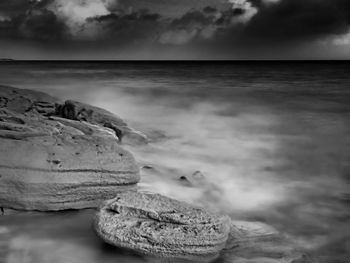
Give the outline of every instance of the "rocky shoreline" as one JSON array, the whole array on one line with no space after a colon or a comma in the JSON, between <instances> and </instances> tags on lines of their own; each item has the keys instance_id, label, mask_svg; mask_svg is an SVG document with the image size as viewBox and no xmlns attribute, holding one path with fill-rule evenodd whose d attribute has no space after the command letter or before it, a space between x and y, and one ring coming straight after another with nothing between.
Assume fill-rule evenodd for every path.
<instances>
[{"instance_id":1,"label":"rocky shoreline","mask_svg":"<svg viewBox=\"0 0 350 263\"><path fill-rule=\"evenodd\" d=\"M139 169L132 154L122 148L118 142L122 135L128 136L131 131L121 119L102 110L82 104L69 101L62 104L56 99L42 93L1 86L0 91L0 172L1 176L0 193L0 207L27 210L36 210L45 211L96 207L104 200L112 198L120 191L135 189L136 185L140 178Z\"/></svg>"},{"instance_id":2,"label":"rocky shoreline","mask_svg":"<svg viewBox=\"0 0 350 263\"><path fill-rule=\"evenodd\" d=\"M261 262L310 262L293 248L291 244L276 231L264 224L232 221L228 216L216 214L157 194L137 192L137 184L140 179L140 172L137 162L131 153L122 148L122 144L148 144L147 136L130 128L125 121L109 112L102 109L78 102L68 100L64 102L40 92L0 86L0 208L33 211L55 211L71 209L96 208L100 207L95 219L95 231L104 241L120 248L128 249L140 254L173 259L182 259L201 262L213 260L220 256L227 262L249 262L250 256L261 258ZM181 178L188 183L187 178Z\"/></svg>"}]
</instances>

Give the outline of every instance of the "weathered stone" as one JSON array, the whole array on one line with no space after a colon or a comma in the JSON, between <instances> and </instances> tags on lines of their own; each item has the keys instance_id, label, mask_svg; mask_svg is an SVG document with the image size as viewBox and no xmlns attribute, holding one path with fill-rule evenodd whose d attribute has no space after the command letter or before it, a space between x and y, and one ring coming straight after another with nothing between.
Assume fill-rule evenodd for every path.
<instances>
[{"instance_id":1,"label":"weathered stone","mask_svg":"<svg viewBox=\"0 0 350 263\"><path fill-rule=\"evenodd\" d=\"M87 121L93 123L104 125L104 124L109 123L113 124L117 126L127 126L125 122L119 117L114 115L106 110L89 105L83 103L70 100L67 100L62 107L59 114L64 118L75 120Z\"/></svg>"},{"instance_id":2,"label":"weathered stone","mask_svg":"<svg viewBox=\"0 0 350 263\"><path fill-rule=\"evenodd\" d=\"M213 188L213 185L212 185L207 181L205 177L200 171L197 171L192 174L193 175L187 176L181 176L179 179L180 184L187 187L203 187L201 188L209 187L210 189Z\"/></svg>"},{"instance_id":3,"label":"weathered stone","mask_svg":"<svg viewBox=\"0 0 350 263\"><path fill-rule=\"evenodd\" d=\"M298 262L298 260L305 257L305 255L297 249L295 244L288 238L284 236L271 226L260 222L238 221L232 221L230 237L229 237L226 248L221 255L221 262L226 263L236 262L239 263L287 263ZM311 263L310 261L304 262L307 263Z\"/></svg>"},{"instance_id":4,"label":"weathered stone","mask_svg":"<svg viewBox=\"0 0 350 263\"><path fill-rule=\"evenodd\" d=\"M43 105L46 94L11 88L0 87L0 95L15 103L19 97L22 101L30 101L32 105L27 104L19 106L12 103L8 109L9 103L0 109L0 207L28 210L50 210L73 209L96 207L104 200L113 198L117 192L135 189L136 184L139 180L139 169L132 155L127 151L121 148L116 137L110 129L83 121L76 121L59 118L45 117L31 106L38 101ZM54 99L48 96L49 104L55 103Z\"/></svg>"},{"instance_id":5,"label":"weathered stone","mask_svg":"<svg viewBox=\"0 0 350 263\"><path fill-rule=\"evenodd\" d=\"M14 88L0 85L0 108L5 108L11 111L18 113L24 113L31 110L36 103L43 102L47 104L53 104L61 102L58 99L44 93L36 91L21 89Z\"/></svg>"},{"instance_id":6,"label":"weathered stone","mask_svg":"<svg viewBox=\"0 0 350 263\"><path fill-rule=\"evenodd\" d=\"M113 130L120 141L124 141L128 143L134 144L138 144L147 143L147 137L141 133L132 129L119 117L103 109L82 103L70 100L68 100L62 105L57 106L55 115L68 119L81 121L85 121L90 123L99 125Z\"/></svg>"},{"instance_id":7,"label":"weathered stone","mask_svg":"<svg viewBox=\"0 0 350 263\"><path fill-rule=\"evenodd\" d=\"M54 115L56 114L57 106L57 104L56 103L52 103L43 101L35 101L31 106L30 110L33 111L34 111L45 116L49 116Z\"/></svg>"},{"instance_id":8,"label":"weathered stone","mask_svg":"<svg viewBox=\"0 0 350 263\"><path fill-rule=\"evenodd\" d=\"M100 125L91 124L85 121L75 121L58 117L51 117L48 119L56 121L66 126L71 127L80 131L84 134L104 137L108 137L115 140L119 140L119 139L114 132L114 131L108 128L99 126Z\"/></svg>"},{"instance_id":9,"label":"weathered stone","mask_svg":"<svg viewBox=\"0 0 350 263\"><path fill-rule=\"evenodd\" d=\"M259 262L290 263L306 256L297 250L295 244L272 227L261 222L233 221L228 217L207 212L201 209L157 194L132 192L134 193L119 193L115 199L107 201L97 214L95 220L95 228L98 235L107 243L142 254L158 257L205 262L220 257L220 262L246 262L261 263Z\"/></svg>"},{"instance_id":10,"label":"weathered stone","mask_svg":"<svg viewBox=\"0 0 350 263\"><path fill-rule=\"evenodd\" d=\"M205 178L205 177L201 171L197 171L192 174L192 178L194 178L196 180L204 180Z\"/></svg>"},{"instance_id":11,"label":"weathered stone","mask_svg":"<svg viewBox=\"0 0 350 263\"><path fill-rule=\"evenodd\" d=\"M95 228L99 236L106 242L125 249L130 249L138 253L160 257L205 261L211 260L217 257L220 251L225 247L230 231L230 220L227 216L223 216L209 213L199 208L156 194L133 192L135 193L124 193L118 194L116 198L106 202L96 216Z\"/></svg>"},{"instance_id":12,"label":"weathered stone","mask_svg":"<svg viewBox=\"0 0 350 263\"><path fill-rule=\"evenodd\" d=\"M120 142L122 141L127 144L144 144L148 143L148 139L146 135L129 127L123 119L106 110L76 101L68 100L62 103L61 101L44 93L30 90L24 90L0 85L0 109L6 109L19 114L30 113L39 114L45 116L54 116L77 121L83 121L113 130Z\"/></svg>"},{"instance_id":13,"label":"weathered stone","mask_svg":"<svg viewBox=\"0 0 350 263\"><path fill-rule=\"evenodd\" d=\"M182 176L179 178L181 185L188 187L193 187L193 185L189 179L185 176Z\"/></svg>"}]
</instances>

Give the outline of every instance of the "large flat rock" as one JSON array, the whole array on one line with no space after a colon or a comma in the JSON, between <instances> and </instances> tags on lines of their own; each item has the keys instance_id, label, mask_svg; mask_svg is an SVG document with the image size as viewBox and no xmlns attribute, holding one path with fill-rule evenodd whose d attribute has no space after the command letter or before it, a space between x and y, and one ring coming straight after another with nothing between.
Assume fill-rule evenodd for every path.
<instances>
[{"instance_id":1,"label":"large flat rock","mask_svg":"<svg viewBox=\"0 0 350 263\"><path fill-rule=\"evenodd\" d=\"M95 228L99 236L106 242L121 248L129 249L142 254L160 257L191 260L195 260L201 262L211 260L217 257L226 244L230 231L230 220L227 216L223 216L207 212L201 209L157 194L132 192L134 193L121 193L114 199L106 202L96 216Z\"/></svg>"},{"instance_id":2,"label":"large flat rock","mask_svg":"<svg viewBox=\"0 0 350 263\"><path fill-rule=\"evenodd\" d=\"M43 93L0 86L0 207L28 210L48 210L77 209L97 206L104 200L112 198L119 192L134 189L139 179L139 169L133 156L119 145L118 137L113 129L88 120L77 120L67 119L57 115L57 105L61 105L58 100Z\"/></svg>"}]
</instances>

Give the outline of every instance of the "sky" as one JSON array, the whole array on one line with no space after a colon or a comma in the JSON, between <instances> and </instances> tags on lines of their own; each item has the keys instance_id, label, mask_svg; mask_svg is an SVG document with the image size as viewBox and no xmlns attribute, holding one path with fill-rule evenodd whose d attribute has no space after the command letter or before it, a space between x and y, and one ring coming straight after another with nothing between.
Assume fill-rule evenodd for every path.
<instances>
[{"instance_id":1,"label":"sky","mask_svg":"<svg viewBox=\"0 0 350 263\"><path fill-rule=\"evenodd\" d=\"M0 0L0 58L58 60L56 59L103 60L180 60L189 60L282 59L350 59L350 0L344 0L10 0Z\"/></svg>"}]
</instances>

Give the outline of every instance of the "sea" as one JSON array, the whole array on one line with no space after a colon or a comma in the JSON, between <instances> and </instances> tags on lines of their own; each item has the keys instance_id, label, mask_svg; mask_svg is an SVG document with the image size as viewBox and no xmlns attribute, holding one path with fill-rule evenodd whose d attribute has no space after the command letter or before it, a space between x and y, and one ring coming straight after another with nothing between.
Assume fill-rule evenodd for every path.
<instances>
[{"instance_id":1,"label":"sea","mask_svg":"<svg viewBox=\"0 0 350 263\"><path fill-rule=\"evenodd\" d=\"M0 84L26 89L42 91L63 99L73 99L107 109L126 120L130 126L146 134L151 142L147 145L125 145L134 155L142 169L139 189L159 193L229 215L234 220L261 222L271 225L320 263L348 263L350 255L350 62L310 61L196 61L159 62L115 61L35 61L0 62ZM85 210L42 214L13 215L0 217L0 246L6 255L0 262L13 263L37 263L154 262L149 259L108 246L98 239L92 229L93 210ZM193 187L183 178L191 179L199 175L207 181L206 187ZM249 254L246 262L262 263ZM226 258L223 262L236 262Z\"/></svg>"}]
</instances>

